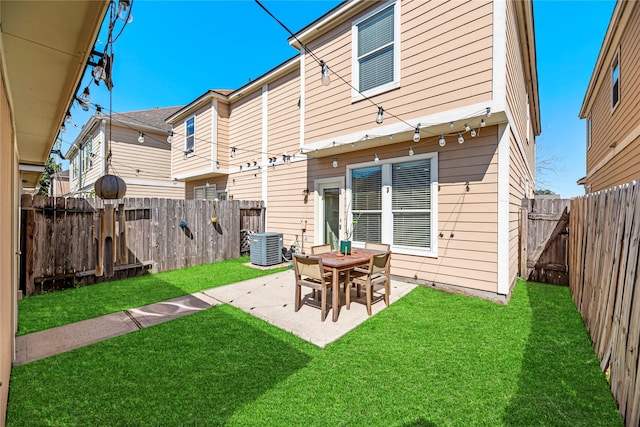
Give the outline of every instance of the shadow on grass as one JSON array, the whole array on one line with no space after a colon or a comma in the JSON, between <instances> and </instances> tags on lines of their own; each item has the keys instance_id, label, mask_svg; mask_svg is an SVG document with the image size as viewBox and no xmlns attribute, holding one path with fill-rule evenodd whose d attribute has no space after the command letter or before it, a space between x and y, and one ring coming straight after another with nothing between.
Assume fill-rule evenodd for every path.
<instances>
[{"instance_id":1,"label":"shadow on grass","mask_svg":"<svg viewBox=\"0 0 640 427\"><path fill-rule=\"evenodd\" d=\"M569 288L530 282L522 282L519 286L524 302L528 301L531 312L531 328L524 354L517 392L505 410L504 425L527 425L606 426L623 425L604 376L600 371L599 362L592 348L589 336L571 298Z\"/></svg>"},{"instance_id":2,"label":"shadow on grass","mask_svg":"<svg viewBox=\"0 0 640 427\"><path fill-rule=\"evenodd\" d=\"M19 303L19 328L18 335L23 335L124 310L143 306L200 291L278 272L283 269L267 271L256 270L243 265L249 258L246 257L205 265L115 281L27 297Z\"/></svg>"},{"instance_id":3,"label":"shadow on grass","mask_svg":"<svg viewBox=\"0 0 640 427\"><path fill-rule=\"evenodd\" d=\"M8 426L35 425L220 425L225 423L236 411L309 363L312 349L289 335L229 306L218 306L190 316L13 369L8 414Z\"/></svg>"}]
</instances>

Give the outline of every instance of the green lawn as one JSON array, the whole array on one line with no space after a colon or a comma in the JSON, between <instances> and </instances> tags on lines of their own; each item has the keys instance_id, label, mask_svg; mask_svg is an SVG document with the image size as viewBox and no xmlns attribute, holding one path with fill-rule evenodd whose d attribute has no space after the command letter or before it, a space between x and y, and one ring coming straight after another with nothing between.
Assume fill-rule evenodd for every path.
<instances>
[{"instance_id":1,"label":"green lawn","mask_svg":"<svg viewBox=\"0 0 640 427\"><path fill-rule=\"evenodd\" d=\"M266 275L287 269L285 268L262 270L242 265L250 261L248 256L221 262L132 278L31 296L23 299L19 304L19 327L18 336L116 312L127 309L134 308L215 287Z\"/></svg>"},{"instance_id":2,"label":"green lawn","mask_svg":"<svg viewBox=\"0 0 640 427\"><path fill-rule=\"evenodd\" d=\"M162 426L264 425L271 426L521 426L544 425L573 426L622 426L620 417L581 320L565 287L519 282L508 306L420 287L323 350L228 305L217 306L189 316L26 365L13 368L8 413L8 426L57 425Z\"/></svg>"}]
</instances>

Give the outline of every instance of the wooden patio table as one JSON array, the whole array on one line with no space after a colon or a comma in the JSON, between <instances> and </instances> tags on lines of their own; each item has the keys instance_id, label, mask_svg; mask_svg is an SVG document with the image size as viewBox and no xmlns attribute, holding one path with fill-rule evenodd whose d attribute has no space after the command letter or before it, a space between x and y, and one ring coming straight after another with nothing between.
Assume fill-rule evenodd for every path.
<instances>
[{"instance_id":1,"label":"wooden patio table","mask_svg":"<svg viewBox=\"0 0 640 427\"><path fill-rule=\"evenodd\" d=\"M328 252L315 255L322 259L323 268L328 271L332 271L332 321L337 322L339 311L339 276L341 272L345 272L347 286L349 286L349 274L352 269L363 265L368 264L373 255L382 254L384 251L359 248L352 248L351 255L342 255L337 251Z\"/></svg>"}]
</instances>

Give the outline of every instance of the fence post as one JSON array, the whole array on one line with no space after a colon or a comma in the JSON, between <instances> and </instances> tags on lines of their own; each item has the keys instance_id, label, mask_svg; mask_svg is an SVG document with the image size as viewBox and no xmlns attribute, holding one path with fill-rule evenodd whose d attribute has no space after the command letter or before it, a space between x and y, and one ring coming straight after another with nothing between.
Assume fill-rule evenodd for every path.
<instances>
[{"instance_id":1,"label":"fence post","mask_svg":"<svg viewBox=\"0 0 640 427\"><path fill-rule=\"evenodd\" d=\"M528 233L528 219L529 199L524 198L522 202L520 210L520 257L519 255L520 277L525 280L529 279L528 278L528 270L527 266L528 260L528 254L527 247L528 241L527 237Z\"/></svg>"}]
</instances>

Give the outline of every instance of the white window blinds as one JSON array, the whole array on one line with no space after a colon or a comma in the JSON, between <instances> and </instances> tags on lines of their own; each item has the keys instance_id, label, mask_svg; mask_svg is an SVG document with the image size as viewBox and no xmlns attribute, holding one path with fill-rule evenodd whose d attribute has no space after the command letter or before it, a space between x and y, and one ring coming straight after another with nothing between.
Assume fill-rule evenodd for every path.
<instances>
[{"instance_id":1,"label":"white window blinds","mask_svg":"<svg viewBox=\"0 0 640 427\"><path fill-rule=\"evenodd\" d=\"M352 213L353 223L348 225L347 232L348 236L353 229L353 234L352 238L354 241L369 242L381 242L381 236L382 194L382 168L378 166L352 170Z\"/></svg>"},{"instance_id":2,"label":"white window blinds","mask_svg":"<svg viewBox=\"0 0 640 427\"><path fill-rule=\"evenodd\" d=\"M393 226L393 244L403 246L430 248L431 242L431 160L420 160L404 163L394 164L392 168L392 204Z\"/></svg>"},{"instance_id":3,"label":"white window blinds","mask_svg":"<svg viewBox=\"0 0 640 427\"><path fill-rule=\"evenodd\" d=\"M358 45L357 50L358 54L359 74L359 90L364 91L394 81L394 15L395 5L392 5L363 22L358 25Z\"/></svg>"}]
</instances>

